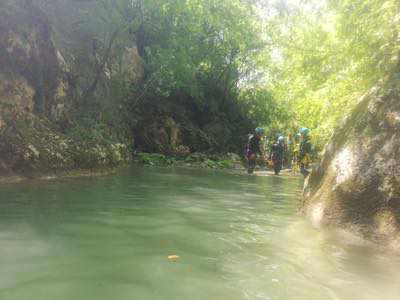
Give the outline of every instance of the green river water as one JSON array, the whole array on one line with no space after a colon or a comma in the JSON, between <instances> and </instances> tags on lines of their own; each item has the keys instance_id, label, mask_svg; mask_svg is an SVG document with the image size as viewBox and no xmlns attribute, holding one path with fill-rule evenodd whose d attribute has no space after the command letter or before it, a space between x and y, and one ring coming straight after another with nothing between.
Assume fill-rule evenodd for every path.
<instances>
[{"instance_id":1,"label":"green river water","mask_svg":"<svg viewBox=\"0 0 400 300\"><path fill-rule=\"evenodd\" d=\"M117 300L134 299L141 300L242 299L313 300L332 299L355 300L400 300L400 259L375 249L354 239L343 239L331 233L315 229L296 213L301 193L301 179L284 177L260 177L242 176L207 170L178 170L134 168L115 175L96 178L68 179L53 181L35 181L0 186L0 300ZM177 255L181 258L174 263L168 260L168 255Z\"/></svg>"}]
</instances>

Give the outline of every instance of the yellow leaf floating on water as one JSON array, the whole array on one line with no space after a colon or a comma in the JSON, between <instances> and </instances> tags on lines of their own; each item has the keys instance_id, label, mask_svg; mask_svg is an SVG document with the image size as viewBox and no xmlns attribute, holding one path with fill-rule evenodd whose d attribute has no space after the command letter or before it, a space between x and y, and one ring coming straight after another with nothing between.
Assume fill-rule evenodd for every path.
<instances>
[{"instance_id":1,"label":"yellow leaf floating on water","mask_svg":"<svg viewBox=\"0 0 400 300\"><path fill-rule=\"evenodd\" d=\"M180 257L177 255L169 255L168 258L169 261L176 262Z\"/></svg>"}]
</instances>

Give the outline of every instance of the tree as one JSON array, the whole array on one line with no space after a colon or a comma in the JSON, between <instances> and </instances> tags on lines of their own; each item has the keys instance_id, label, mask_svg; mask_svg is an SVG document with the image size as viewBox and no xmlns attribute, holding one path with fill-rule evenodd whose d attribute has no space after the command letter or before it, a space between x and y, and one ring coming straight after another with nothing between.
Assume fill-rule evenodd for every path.
<instances>
[{"instance_id":1,"label":"tree","mask_svg":"<svg viewBox=\"0 0 400 300\"><path fill-rule=\"evenodd\" d=\"M275 54L274 66L269 69L272 80L271 87L274 96L287 102L292 109L297 123L312 128L322 148L342 118L348 114L357 102L360 96L368 91L380 80L389 74L398 72L399 52L398 34L399 30L399 4L396 0L380 1L375 0L359 1L349 1L345 0L320 2L312 0L282 7L270 15L267 22L270 34L271 49Z\"/></svg>"}]
</instances>

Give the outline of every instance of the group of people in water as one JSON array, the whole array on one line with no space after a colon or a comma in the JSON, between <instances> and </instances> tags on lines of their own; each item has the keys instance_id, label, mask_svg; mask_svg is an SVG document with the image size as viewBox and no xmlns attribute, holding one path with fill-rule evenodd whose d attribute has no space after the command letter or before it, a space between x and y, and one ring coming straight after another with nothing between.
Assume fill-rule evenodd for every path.
<instances>
[{"instance_id":1,"label":"group of people in water","mask_svg":"<svg viewBox=\"0 0 400 300\"><path fill-rule=\"evenodd\" d=\"M304 127L300 128L297 134L293 136L290 134L286 137L282 135L278 135L275 139L270 140L265 137L265 130L259 126L249 137L245 151L245 156L247 163L247 170L249 174L253 173L257 164L270 166L273 168L275 175L278 175L284 167L290 169L294 172L298 170L306 177L309 173L308 168L311 162L311 157L312 147L310 139L310 130Z\"/></svg>"}]
</instances>

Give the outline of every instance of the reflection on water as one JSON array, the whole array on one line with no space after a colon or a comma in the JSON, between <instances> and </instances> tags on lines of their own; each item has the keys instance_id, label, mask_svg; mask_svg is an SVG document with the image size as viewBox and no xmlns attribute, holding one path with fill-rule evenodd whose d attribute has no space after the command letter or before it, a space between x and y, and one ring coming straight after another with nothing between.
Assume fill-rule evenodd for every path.
<instances>
[{"instance_id":1,"label":"reflection on water","mask_svg":"<svg viewBox=\"0 0 400 300\"><path fill-rule=\"evenodd\" d=\"M185 170L164 170L135 169L117 176L92 179L66 180L55 182L35 182L0 187L0 300L29 299L35 300L170 299L302 299L306 300L335 299L351 300L400 299L400 259L381 252L360 241L313 229L309 223L296 215L300 186L299 180L282 177L253 177L229 175L220 172ZM173 254L181 256L177 262L170 262L166 257Z\"/></svg>"}]
</instances>

